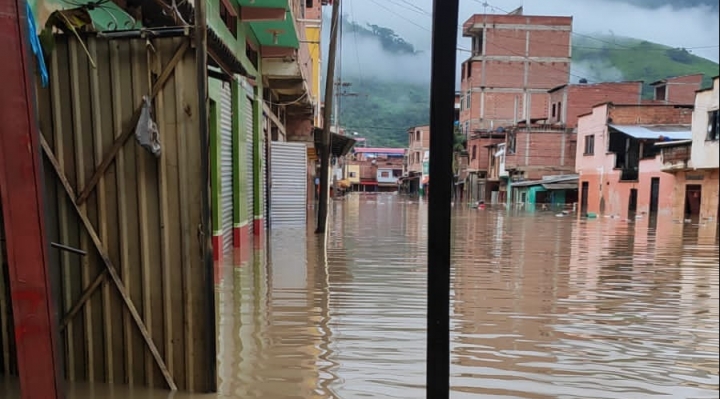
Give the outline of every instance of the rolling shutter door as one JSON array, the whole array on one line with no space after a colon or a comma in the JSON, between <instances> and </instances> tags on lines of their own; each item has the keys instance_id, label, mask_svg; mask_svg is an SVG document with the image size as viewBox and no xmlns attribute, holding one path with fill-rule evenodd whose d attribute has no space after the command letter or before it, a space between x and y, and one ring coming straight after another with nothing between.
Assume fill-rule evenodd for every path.
<instances>
[{"instance_id":1,"label":"rolling shutter door","mask_svg":"<svg viewBox=\"0 0 720 399\"><path fill-rule=\"evenodd\" d=\"M246 152L246 162L247 168L246 172L247 190L247 200L248 226L249 236L253 237L254 213L254 171L253 162L254 146L253 133L254 129L253 116L253 100L250 96L246 97L245 114L245 125L247 137Z\"/></svg>"},{"instance_id":2,"label":"rolling shutter door","mask_svg":"<svg viewBox=\"0 0 720 399\"><path fill-rule=\"evenodd\" d=\"M307 208L306 204L307 190L307 148L304 143L284 142L271 142L272 155L271 182L271 216L272 226L304 226L306 222Z\"/></svg>"},{"instance_id":3,"label":"rolling shutter door","mask_svg":"<svg viewBox=\"0 0 720 399\"><path fill-rule=\"evenodd\" d=\"M232 108L232 91L230 85L224 81L221 92L220 112L220 150L220 193L221 213L220 215L222 228L223 244L223 252L227 254L233 247L233 155Z\"/></svg>"}]
</instances>

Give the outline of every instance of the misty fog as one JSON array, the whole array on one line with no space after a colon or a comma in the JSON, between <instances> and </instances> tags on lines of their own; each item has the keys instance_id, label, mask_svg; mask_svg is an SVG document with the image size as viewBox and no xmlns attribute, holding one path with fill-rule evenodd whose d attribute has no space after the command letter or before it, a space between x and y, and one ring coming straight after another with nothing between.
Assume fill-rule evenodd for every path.
<instances>
[{"instance_id":1,"label":"misty fog","mask_svg":"<svg viewBox=\"0 0 720 399\"><path fill-rule=\"evenodd\" d=\"M459 20L460 25L474 13L505 13L522 5L526 15L573 15L573 31L585 35L611 34L646 40L674 47L684 47L694 54L718 62L720 57L719 40L715 33L720 29L720 16L711 7L703 6L678 10L668 6L650 10L618 1L610 2L599 0L528 0L522 1L494 0L485 8L482 0L461 0ZM392 29L421 52L416 55L395 55L384 51L377 41L354 34L348 25L343 34L341 73L343 77L361 78L365 76L413 82L428 82L430 74L431 10L433 0L343 0L342 12L347 18L361 25L371 23ZM620 72L608 66L575 64L573 68L572 75L587 76L589 80L621 80ZM327 50L330 29L323 29L323 58L327 59ZM470 47L469 39L462 38L462 32L458 29L458 47L465 50ZM457 57L458 67L469 55L468 51L458 50ZM330 6L325 8L325 26L329 27Z\"/></svg>"}]
</instances>

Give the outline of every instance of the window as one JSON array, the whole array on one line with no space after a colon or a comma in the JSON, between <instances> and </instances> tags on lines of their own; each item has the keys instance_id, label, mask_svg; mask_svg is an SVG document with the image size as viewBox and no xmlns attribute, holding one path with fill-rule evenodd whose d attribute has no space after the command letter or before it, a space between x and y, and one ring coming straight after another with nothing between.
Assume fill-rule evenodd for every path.
<instances>
[{"instance_id":1,"label":"window","mask_svg":"<svg viewBox=\"0 0 720 399\"><path fill-rule=\"evenodd\" d=\"M226 0L221 0L219 6L219 11L220 17L232 35L237 39L237 14L235 10L230 3Z\"/></svg>"},{"instance_id":2,"label":"window","mask_svg":"<svg viewBox=\"0 0 720 399\"><path fill-rule=\"evenodd\" d=\"M421 133L418 129L418 131L416 131L416 140L418 143L421 139Z\"/></svg>"},{"instance_id":3,"label":"window","mask_svg":"<svg viewBox=\"0 0 720 399\"><path fill-rule=\"evenodd\" d=\"M382 171L381 173L381 177L384 178L389 178L390 176L390 172L386 171Z\"/></svg>"},{"instance_id":4,"label":"window","mask_svg":"<svg viewBox=\"0 0 720 399\"><path fill-rule=\"evenodd\" d=\"M472 41L472 46L473 56L482 55L483 51L484 33L480 33L475 36L473 36Z\"/></svg>"},{"instance_id":5,"label":"window","mask_svg":"<svg viewBox=\"0 0 720 399\"><path fill-rule=\"evenodd\" d=\"M472 61L468 61L470 62L467 62L467 66L466 69L467 73L467 77L470 78L472 75Z\"/></svg>"},{"instance_id":6,"label":"window","mask_svg":"<svg viewBox=\"0 0 720 399\"><path fill-rule=\"evenodd\" d=\"M510 154L515 154L516 150L516 131L512 131L507 134L507 153Z\"/></svg>"},{"instance_id":7,"label":"window","mask_svg":"<svg viewBox=\"0 0 720 399\"><path fill-rule=\"evenodd\" d=\"M712 141L718 141L720 138L720 117L719 110L714 110L709 112L708 113L708 117L707 140Z\"/></svg>"},{"instance_id":8,"label":"window","mask_svg":"<svg viewBox=\"0 0 720 399\"><path fill-rule=\"evenodd\" d=\"M655 100L661 101L665 101L667 96L667 92L665 84L661 86L657 86L655 89Z\"/></svg>"},{"instance_id":9,"label":"window","mask_svg":"<svg viewBox=\"0 0 720 399\"><path fill-rule=\"evenodd\" d=\"M354 178L357 177L357 173L355 172L349 172L349 174L348 174L350 178Z\"/></svg>"},{"instance_id":10,"label":"window","mask_svg":"<svg viewBox=\"0 0 720 399\"><path fill-rule=\"evenodd\" d=\"M561 119L563 118L562 107L562 102L558 102L557 109L557 117L558 121L563 122L565 122Z\"/></svg>"},{"instance_id":11,"label":"window","mask_svg":"<svg viewBox=\"0 0 720 399\"><path fill-rule=\"evenodd\" d=\"M556 116L556 104L552 104L552 108L551 115L553 118Z\"/></svg>"},{"instance_id":12,"label":"window","mask_svg":"<svg viewBox=\"0 0 720 399\"><path fill-rule=\"evenodd\" d=\"M584 155L593 155L594 153L594 142L595 136L593 135L587 135L589 136L585 136L585 142Z\"/></svg>"},{"instance_id":13,"label":"window","mask_svg":"<svg viewBox=\"0 0 720 399\"><path fill-rule=\"evenodd\" d=\"M305 3L305 7L308 8L312 8L313 6L313 0L306 0Z\"/></svg>"},{"instance_id":14,"label":"window","mask_svg":"<svg viewBox=\"0 0 720 399\"><path fill-rule=\"evenodd\" d=\"M472 160L475 160L477 156L477 147L478 146L474 145L472 147Z\"/></svg>"},{"instance_id":15,"label":"window","mask_svg":"<svg viewBox=\"0 0 720 399\"><path fill-rule=\"evenodd\" d=\"M468 91L467 93L466 108L469 109L471 108L471 91Z\"/></svg>"}]
</instances>

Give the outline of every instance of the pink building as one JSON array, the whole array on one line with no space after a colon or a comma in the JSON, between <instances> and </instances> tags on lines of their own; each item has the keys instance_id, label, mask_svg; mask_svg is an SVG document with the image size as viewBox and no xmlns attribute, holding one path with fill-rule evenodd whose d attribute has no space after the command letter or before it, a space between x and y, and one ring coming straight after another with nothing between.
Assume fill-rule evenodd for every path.
<instances>
[{"instance_id":1,"label":"pink building","mask_svg":"<svg viewBox=\"0 0 720 399\"><path fill-rule=\"evenodd\" d=\"M576 170L579 175L580 214L585 215L589 213L627 217L637 213L670 213L674 202L673 197L675 179L673 175L663 172L663 165L655 142L677 140L689 140L692 136L691 124L692 118L692 106L660 105L617 105L607 103L594 106L590 113L579 116L578 123L576 162Z\"/></svg>"}]
</instances>

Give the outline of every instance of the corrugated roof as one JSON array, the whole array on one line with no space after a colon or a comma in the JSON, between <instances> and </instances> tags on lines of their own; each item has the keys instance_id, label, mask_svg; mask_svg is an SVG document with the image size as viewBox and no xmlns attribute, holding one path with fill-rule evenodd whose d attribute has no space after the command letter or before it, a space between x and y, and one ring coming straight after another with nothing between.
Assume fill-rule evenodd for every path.
<instances>
[{"instance_id":1,"label":"corrugated roof","mask_svg":"<svg viewBox=\"0 0 720 399\"><path fill-rule=\"evenodd\" d=\"M621 125L609 124L610 127L620 132L637 139L657 139L664 138L672 140L687 140L692 139L692 130L690 125Z\"/></svg>"},{"instance_id":2,"label":"corrugated roof","mask_svg":"<svg viewBox=\"0 0 720 399\"><path fill-rule=\"evenodd\" d=\"M578 187L578 182L577 180L573 182L552 183L548 184L542 184L543 188L547 190L570 190L577 189Z\"/></svg>"},{"instance_id":3,"label":"corrugated roof","mask_svg":"<svg viewBox=\"0 0 720 399\"><path fill-rule=\"evenodd\" d=\"M575 174L573 175L563 175L549 176L545 176L540 180L521 181L521 182L512 183L512 187L523 187L530 186L551 184L556 183L566 183L575 182L576 186L580 175Z\"/></svg>"},{"instance_id":4,"label":"corrugated roof","mask_svg":"<svg viewBox=\"0 0 720 399\"><path fill-rule=\"evenodd\" d=\"M368 153L391 154L398 154L402 155L406 152L404 148L376 148L360 147L356 147L354 150L355 153Z\"/></svg>"}]
</instances>

